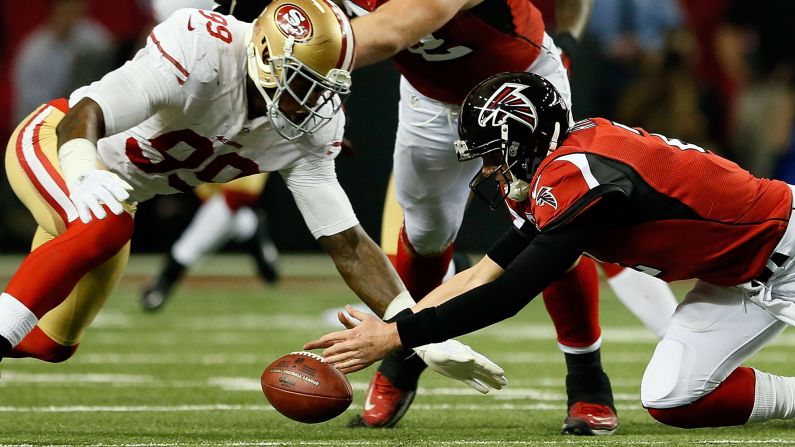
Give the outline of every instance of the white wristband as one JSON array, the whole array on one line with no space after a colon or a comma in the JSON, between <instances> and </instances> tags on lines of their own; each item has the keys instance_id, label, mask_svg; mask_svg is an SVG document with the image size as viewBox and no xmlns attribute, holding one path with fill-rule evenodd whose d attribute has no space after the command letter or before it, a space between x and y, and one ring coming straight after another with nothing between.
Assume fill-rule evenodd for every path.
<instances>
[{"instance_id":1,"label":"white wristband","mask_svg":"<svg viewBox=\"0 0 795 447\"><path fill-rule=\"evenodd\" d=\"M408 291L405 290L399 294L391 301L383 315L383 319L387 320L392 318L400 312L406 309L413 307L416 303L413 299Z\"/></svg>"},{"instance_id":2,"label":"white wristband","mask_svg":"<svg viewBox=\"0 0 795 447\"><path fill-rule=\"evenodd\" d=\"M87 172L98 168L98 159L97 150L95 144L84 138L76 138L63 143L58 150L58 156L67 186L70 187L79 176Z\"/></svg>"}]
</instances>

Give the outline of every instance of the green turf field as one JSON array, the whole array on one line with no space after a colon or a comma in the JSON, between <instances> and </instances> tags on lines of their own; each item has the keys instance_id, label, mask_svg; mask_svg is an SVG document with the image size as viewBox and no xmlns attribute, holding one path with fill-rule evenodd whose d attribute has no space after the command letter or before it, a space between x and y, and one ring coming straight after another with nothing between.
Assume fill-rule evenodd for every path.
<instances>
[{"instance_id":1,"label":"green turf field","mask_svg":"<svg viewBox=\"0 0 795 447\"><path fill-rule=\"evenodd\" d=\"M558 435L565 408L563 381L565 368L554 341L554 334L541 302L534 302L516 318L464 339L504 367L510 383L506 389L483 396L465 386L432 373L425 374L414 406L396 430L346 429L346 422L360 409L372 369L349 376L356 394L352 408L337 419L319 425L303 425L286 419L270 408L259 389L259 375L269 362L333 328L324 324L323 311L355 300L324 258L287 258L284 267L287 276L279 288L268 288L245 276L250 270L244 260L227 257L210 261L198 275L186 282L168 308L156 315L143 314L138 310L137 295L144 275L160 263L150 258L134 258L128 273L89 332L76 356L64 364L52 365L30 360L7 359L0 368L0 445L71 445L156 447L187 446L286 446L290 445L415 446L613 445L664 446L701 445L795 445L795 427L791 421L736 428L684 431L657 424L639 406L639 382L656 340L636 322L608 291L603 287L602 313L605 341L602 358L613 383L622 425L615 436L597 439L571 438ZM752 365L774 372L795 375L792 353L795 338L787 331L775 343L756 356ZM14 260L0 262L4 275L13 272ZM675 287L680 298L687 284Z\"/></svg>"}]
</instances>

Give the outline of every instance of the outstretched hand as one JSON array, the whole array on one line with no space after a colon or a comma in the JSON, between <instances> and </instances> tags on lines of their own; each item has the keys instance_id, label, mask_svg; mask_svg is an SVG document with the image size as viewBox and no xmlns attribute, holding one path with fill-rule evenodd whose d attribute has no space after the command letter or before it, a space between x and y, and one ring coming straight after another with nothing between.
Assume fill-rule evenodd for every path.
<instances>
[{"instance_id":1,"label":"outstretched hand","mask_svg":"<svg viewBox=\"0 0 795 447\"><path fill-rule=\"evenodd\" d=\"M324 349L322 354L326 363L332 364L346 374L358 371L383 358L391 351L401 346L396 324L384 322L377 317L357 310L348 305L346 309L348 315L342 312L338 312L338 319L348 329L327 334L317 340L304 344L305 350Z\"/></svg>"}]
</instances>

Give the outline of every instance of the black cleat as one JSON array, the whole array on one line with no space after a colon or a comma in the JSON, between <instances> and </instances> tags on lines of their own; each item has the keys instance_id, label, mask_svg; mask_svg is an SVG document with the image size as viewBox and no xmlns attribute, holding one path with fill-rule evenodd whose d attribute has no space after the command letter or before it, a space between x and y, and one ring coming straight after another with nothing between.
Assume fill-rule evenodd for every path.
<instances>
[{"instance_id":1,"label":"black cleat","mask_svg":"<svg viewBox=\"0 0 795 447\"><path fill-rule=\"evenodd\" d=\"M140 303L144 311L151 312L160 310L168 300L174 287L184 274L186 267L177 261L169 254L166 266L157 279L155 283L144 290L140 297Z\"/></svg>"},{"instance_id":2,"label":"black cleat","mask_svg":"<svg viewBox=\"0 0 795 447\"><path fill-rule=\"evenodd\" d=\"M265 282L271 283L275 283L279 281L280 277L277 265L278 259L278 251L267 230L267 219L263 212L256 212L258 221L256 233L246 242L249 251L252 255L258 272Z\"/></svg>"}]
</instances>

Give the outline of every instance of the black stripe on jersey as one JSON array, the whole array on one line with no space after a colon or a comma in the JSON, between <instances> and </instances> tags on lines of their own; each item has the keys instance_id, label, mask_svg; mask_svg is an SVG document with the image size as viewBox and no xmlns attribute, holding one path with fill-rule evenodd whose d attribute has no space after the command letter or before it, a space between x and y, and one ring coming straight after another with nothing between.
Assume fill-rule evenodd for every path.
<instances>
[{"instance_id":1,"label":"black stripe on jersey","mask_svg":"<svg viewBox=\"0 0 795 447\"><path fill-rule=\"evenodd\" d=\"M513 23L513 17L510 8L505 0L497 1L491 0L489 1L484 1L469 10L469 12L480 18L489 25L501 32L512 36L516 36L515 27Z\"/></svg>"},{"instance_id":2,"label":"black stripe on jersey","mask_svg":"<svg viewBox=\"0 0 795 447\"><path fill-rule=\"evenodd\" d=\"M618 223L634 224L653 221L677 219L702 220L700 216L691 208L677 199L668 196L658 191L651 186L631 167L617 160L591 153L585 153L592 174L599 184L588 192L553 221L544 227L543 232L547 232L566 224L578 215L598 198L614 193L623 197L617 204L612 221Z\"/></svg>"},{"instance_id":3,"label":"black stripe on jersey","mask_svg":"<svg viewBox=\"0 0 795 447\"><path fill-rule=\"evenodd\" d=\"M511 9L506 0L487 0L466 11L478 17L491 27L507 35L520 38L536 48L542 49L543 48L534 42L527 36L517 34L514 24L513 14Z\"/></svg>"}]
</instances>

